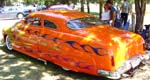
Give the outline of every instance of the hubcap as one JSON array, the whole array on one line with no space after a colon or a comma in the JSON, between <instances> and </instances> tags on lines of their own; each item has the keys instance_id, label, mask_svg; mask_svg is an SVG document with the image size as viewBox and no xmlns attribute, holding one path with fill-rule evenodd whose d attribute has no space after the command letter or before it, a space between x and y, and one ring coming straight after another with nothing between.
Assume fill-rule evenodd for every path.
<instances>
[{"instance_id":1,"label":"hubcap","mask_svg":"<svg viewBox=\"0 0 150 80\"><path fill-rule=\"evenodd\" d=\"M23 14L18 14L18 18L20 19L23 18Z\"/></svg>"}]
</instances>

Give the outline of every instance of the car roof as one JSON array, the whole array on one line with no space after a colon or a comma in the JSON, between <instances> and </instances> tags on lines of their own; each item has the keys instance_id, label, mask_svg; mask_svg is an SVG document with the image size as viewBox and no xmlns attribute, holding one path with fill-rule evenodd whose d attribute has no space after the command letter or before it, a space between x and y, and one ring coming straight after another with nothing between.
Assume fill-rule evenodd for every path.
<instances>
[{"instance_id":1,"label":"car roof","mask_svg":"<svg viewBox=\"0 0 150 80\"><path fill-rule=\"evenodd\" d=\"M44 11L35 12L30 14L30 16L39 15L44 15L48 17L49 16L57 18L68 19L75 19L85 17L89 17L89 16L93 17L93 15L87 13L79 12L81 11L71 10L42 10Z\"/></svg>"}]
</instances>

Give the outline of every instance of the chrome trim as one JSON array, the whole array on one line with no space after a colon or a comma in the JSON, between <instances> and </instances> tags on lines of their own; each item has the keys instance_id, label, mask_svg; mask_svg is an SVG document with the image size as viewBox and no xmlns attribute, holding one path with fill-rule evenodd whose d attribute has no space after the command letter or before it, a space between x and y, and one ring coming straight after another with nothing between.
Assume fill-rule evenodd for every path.
<instances>
[{"instance_id":1,"label":"chrome trim","mask_svg":"<svg viewBox=\"0 0 150 80\"><path fill-rule=\"evenodd\" d=\"M98 70L98 72L97 72L100 76L104 76L111 79L118 79L122 77L128 76L130 75L126 74L126 72L132 69L134 69L141 64L142 61L145 60L150 59L150 54L148 53L147 53L143 55L136 56L128 60L121 66L120 66L116 72L112 72L105 70Z\"/></svg>"}]
</instances>

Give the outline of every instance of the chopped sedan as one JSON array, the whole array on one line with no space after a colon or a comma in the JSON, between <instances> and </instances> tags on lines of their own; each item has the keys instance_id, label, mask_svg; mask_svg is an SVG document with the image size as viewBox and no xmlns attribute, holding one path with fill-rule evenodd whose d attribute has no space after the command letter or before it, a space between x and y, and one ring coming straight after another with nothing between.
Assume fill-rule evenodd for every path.
<instances>
[{"instance_id":1,"label":"chopped sedan","mask_svg":"<svg viewBox=\"0 0 150 80\"><path fill-rule=\"evenodd\" d=\"M6 47L10 50L15 50L37 59L44 61L49 61L58 65L64 69L65 70L71 70L77 72L81 72L93 75L99 76L103 76L114 79L118 79L122 77L127 72L131 70L134 70L139 64L150 55L146 53L144 49L144 42L143 38L139 35L132 32L127 31L118 29L109 25L103 23L97 18L90 14L85 13L71 10L72 11L64 10L43 10L45 11L35 12L30 14L23 20L17 23L13 26L9 28L4 28L3 31L3 38L6 44Z\"/></svg>"}]
</instances>

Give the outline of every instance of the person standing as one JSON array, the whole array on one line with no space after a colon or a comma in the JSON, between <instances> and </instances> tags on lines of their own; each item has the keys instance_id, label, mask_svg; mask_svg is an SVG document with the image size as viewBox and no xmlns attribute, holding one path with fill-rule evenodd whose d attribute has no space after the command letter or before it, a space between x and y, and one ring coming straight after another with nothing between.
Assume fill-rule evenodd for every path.
<instances>
[{"instance_id":1,"label":"person standing","mask_svg":"<svg viewBox=\"0 0 150 80\"><path fill-rule=\"evenodd\" d=\"M101 15L101 19L104 23L109 24L110 18L110 9L107 3L106 5L105 3L104 7L104 11Z\"/></svg>"},{"instance_id":2,"label":"person standing","mask_svg":"<svg viewBox=\"0 0 150 80\"><path fill-rule=\"evenodd\" d=\"M108 5L108 6L110 10L110 18L109 23L110 21L111 26L115 26L115 24L117 12L116 8L113 6L113 2L110 0L108 0L108 2L107 0L105 4Z\"/></svg>"},{"instance_id":3,"label":"person standing","mask_svg":"<svg viewBox=\"0 0 150 80\"><path fill-rule=\"evenodd\" d=\"M124 25L125 26L127 22L128 18L129 10L130 12L130 7L128 1L129 0L124 0L124 2L122 4L120 9L121 13L121 18L122 22Z\"/></svg>"}]
</instances>

